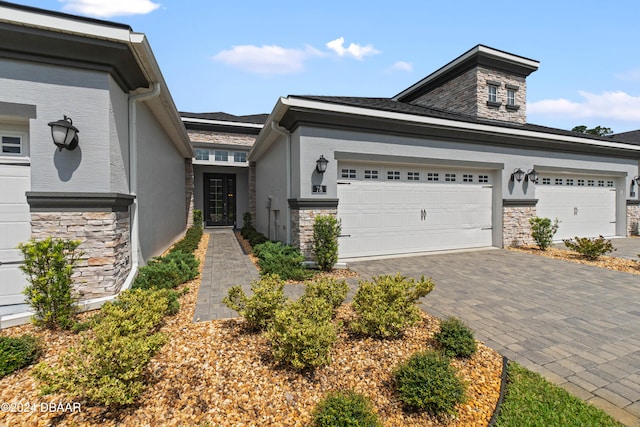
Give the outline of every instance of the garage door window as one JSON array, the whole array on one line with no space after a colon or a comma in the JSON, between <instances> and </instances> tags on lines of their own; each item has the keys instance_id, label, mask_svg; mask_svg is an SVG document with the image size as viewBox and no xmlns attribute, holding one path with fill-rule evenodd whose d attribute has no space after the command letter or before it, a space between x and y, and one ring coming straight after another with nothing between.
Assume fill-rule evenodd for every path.
<instances>
[{"instance_id":1,"label":"garage door window","mask_svg":"<svg viewBox=\"0 0 640 427\"><path fill-rule=\"evenodd\" d=\"M467 174L463 174L463 182L473 182L473 175Z\"/></svg>"},{"instance_id":2,"label":"garage door window","mask_svg":"<svg viewBox=\"0 0 640 427\"><path fill-rule=\"evenodd\" d=\"M446 175L445 173L445 182L456 182L456 174L447 173Z\"/></svg>"},{"instance_id":3,"label":"garage door window","mask_svg":"<svg viewBox=\"0 0 640 427\"><path fill-rule=\"evenodd\" d=\"M364 179L369 180L378 180L378 177L379 175L377 170L365 170L364 173Z\"/></svg>"},{"instance_id":4,"label":"garage door window","mask_svg":"<svg viewBox=\"0 0 640 427\"><path fill-rule=\"evenodd\" d=\"M481 183L488 183L489 181L489 176L487 175L479 175L478 178L478 182Z\"/></svg>"},{"instance_id":5,"label":"garage door window","mask_svg":"<svg viewBox=\"0 0 640 427\"><path fill-rule=\"evenodd\" d=\"M388 171L387 174L387 179L390 180L400 180L401 178L400 171Z\"/></svg>"},{"instance_id":6,"label":"garage door window","mask_svg":"<svg viewBox=\"0 0 640 427\"><path fill-rule=\"evenodd\" d=\"M607 187L614 187L614 181L607 181Z\"/></svg>"},{"instance_id":7,"label":"garage door window","mask_svg":"<svg viewBox=\"0 0 640 427\"><path fill-rule=\"evenodd\" d=\"M410 181L419 181L420 179L420 173L418 172L411 172L411 171L407 173L407 180Z\"/></svg>"},{"instance_id":8,"label":"garage door window","mask_svg":"<svg viewBox=\"0 0 640 427\"><path fill-rule=\"evenodd\" d=\"M23 155L22 144L22 138L19 136L1 135L1 143L2 155Z\"/></svg>"},{"instance_id":9,"label":"garage door window","mask_svg":"<svg viewBox=\"0 0 640 427\"><path fill-rule=\"evenodd\" d=\"M341 172L341 178L350 179L356 179L356 170L354 169L342 169Z\"/></svg>"},{"instance_id":10,"label":"garage door window","mask_svg":"<svg viewBox=\"0 0 640 427\"><path fill-rule=\"evenodd\" d=\"M439 174L437 173L433 173L429 172L428 174L427 172L427 181L431 181L435 182L439 181Z\"/></svg>"}]
</instances>

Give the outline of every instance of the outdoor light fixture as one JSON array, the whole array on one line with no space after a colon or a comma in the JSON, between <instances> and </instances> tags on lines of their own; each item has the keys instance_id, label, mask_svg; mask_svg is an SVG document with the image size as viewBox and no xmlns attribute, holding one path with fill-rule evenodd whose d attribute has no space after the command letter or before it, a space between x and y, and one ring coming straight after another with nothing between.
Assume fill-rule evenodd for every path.
<instances>
[{"instance_id":1,"label":"outdoor light fixture","mask_svg":"<svg viewBox=\"0 0 640 427\"><path fill-rule=\"evenodd\" d=\"M539 174L538 173L535 169L532 169L528 171L525 177L525 180L530 182L537 183Z\"/></svg>"},{"instance_id":2,"label":"outdoor light fixture","mask_svg":"<svg viewBox=\"0 0 640 427\"><path fill-rule=\"evenodd\" d=\"M634 182L639 185L640 185L640 176L636 176L632 179L632 183Z\"/></svg>"},{"instance_id":3,"label":"outdoor light fixture","mask_svg":"<svg viewBox=\"0 0 640 427\"><path fill-rule=\"evenodd\" d=\"M525 173L520 168L516 168L511 175L511 181L518 180L516 181L521 182L524 177Z\"/></svg>"},{"instance_id":4,"label":"outdoor light fixture","mask_svg":"<svg viewBox=\"0 0 640 427\"><path fill-rule=\"evenodd\" d=\"M322 174L326 171L327 165L329 161L325 159L323 155L321 155L319 159L316 162L316 169L318 173Z\"/></svg>"},{"instance_id":5,"label":"outdoor light fixture","mask_svg":"<svg viewBox=\"0 0 640 427\"><path fill-rule=\"evenodd\" d=\"M54 144L58 147L61 152L63 148L70 150L74 150L78 145L78 129L73 126L71 117L64 115L64 119L58 120L54 122L49 122L47 125L51 127L51 131Z\"/></svg>"}]
</instances>

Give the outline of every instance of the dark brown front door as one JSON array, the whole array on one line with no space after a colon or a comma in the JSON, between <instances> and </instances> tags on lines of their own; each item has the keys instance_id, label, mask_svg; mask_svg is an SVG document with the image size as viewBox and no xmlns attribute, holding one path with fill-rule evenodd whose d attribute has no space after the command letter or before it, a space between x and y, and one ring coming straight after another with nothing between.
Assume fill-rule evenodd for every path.
<instances>
[{"instance_id":1,"label":"dark brown front door","mask_svg":"<svg viewBox=\"0 0 640 427\"><path fill-rule=\"evenodd\" d=\"M235 226L236 222L236 176L233 174L204 174L204 187L205 205L204 212L206 225L213 226Z\"/></svg>"}]
</instances>

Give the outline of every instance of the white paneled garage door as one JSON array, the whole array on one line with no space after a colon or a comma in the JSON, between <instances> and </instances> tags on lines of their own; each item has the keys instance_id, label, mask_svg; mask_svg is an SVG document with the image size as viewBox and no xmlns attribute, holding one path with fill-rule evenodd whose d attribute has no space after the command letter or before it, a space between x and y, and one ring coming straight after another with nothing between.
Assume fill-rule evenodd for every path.
<instances>
[{"instance_id":1,"label":"white paneled garage door","mask_svg":"<svg viewBox=\"0 0 640 427\"><path fill-rule=\"evenodd\" d=\"M339 256L344 258L466 248L487 247L492 245L492 194L491 175L487 172L419 168L341 165L338 169L338 217L341 221L343 237L339 239Z\"/></svg>"},{"instance_id":2,"label":"white paneled garage door","mask_svg":"<svg viewBox=\"0 0 640 427\"><path fill-rule=\"evenodd\" d=\"M17 247L18 243L27 241L30 237L30 213L25 194L30 189L30 167L18 165L0 165L0 295L0 306L5 305L20 304L24 302L24 295L21 293L27 283L23 274L18 267L22 257Z\"/></svg>"},{"instance_id":3,"label":"white paneled garage door","mask_svg":"<svg viewBox=\"0 0 640 427\"><path fill-rule=\"evenodd\" d=\"M616 236L616 190L614 180L600 177L541 176L536 191L537 203L537 216L553 219L557 218L560 222L554 240L566 239L576 237L596 237L600 235L607 237Z\"/></svg>"}]
</instances>

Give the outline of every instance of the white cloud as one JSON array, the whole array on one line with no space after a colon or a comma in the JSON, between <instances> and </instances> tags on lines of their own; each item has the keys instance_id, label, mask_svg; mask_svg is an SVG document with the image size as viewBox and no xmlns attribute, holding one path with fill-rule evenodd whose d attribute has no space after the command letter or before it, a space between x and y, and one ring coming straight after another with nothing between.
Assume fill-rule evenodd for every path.
<instances>
[{"instance_id":1,"label":"white cloud","mask_svg":"<svg viewBox=\"0 0 640 427\"><path fill-rule=\"evenodd\" d=\"M338 54L340 56L351 56L358 60L362 60L366 56L374 55L380 53L380 51L376 50L371 44L364 46L352 43L346 48L344 46L344 37L340 37L327 43L326 42L326 47Z\"/></svg>"},{"instance_id":2,"label":"white cloud","mask_svg":"<svg viewBox=\"0 0 640 427\"><path fill-rule=\"evenodd\" d=\"M117 16L143 14L147 14L155 10L160 7L160 3L155 3L150 0L57 0L64 3L63 10L67 12L76 13L89 16L101 18L109 18Z\"/></svg>"},{"instance_id":3,"label":"white cloud","mask_svg":"<svg viewBox=\"0 0 640 427\"><path fill-rule=\"evenodd\" d=\"M229 50L224 50L216 54L212 59L248 72L267 75L282 74L293 74L304 70L304 62L310 58L324 55L323 53L308 45L305 49L291 49L285 48L275 45L265 45L260 47L252 45L234 46Z\"/></svg>"},{"instance_id":4,"label":"white cloud","mask_svg":"<svg viewBox=\"0 0 640 427\"><path fill-rule=\"evenodd\" d=\"M576 102L565 99L551 99L532 102L527 104L527 113L545 116L549 116L586 119L589 118L602 118L626 121L640 121L640 97L635 97L621 91L609 92L604 92L598 95L584 91L578 91L579 95L584 99L580 102Z\"/></svg>"},{"instance_id":5,"label":"white cloud","mask_svg":"<svg viewBox=\"0 0 640 427\"><path fill-rule=\"evenodd\" d=\"M404 71L409 72L413 71L413 65L410 63L403 61L398 61L391 66L391 70L394 71Z\"/></svg>"}]
</instances>

